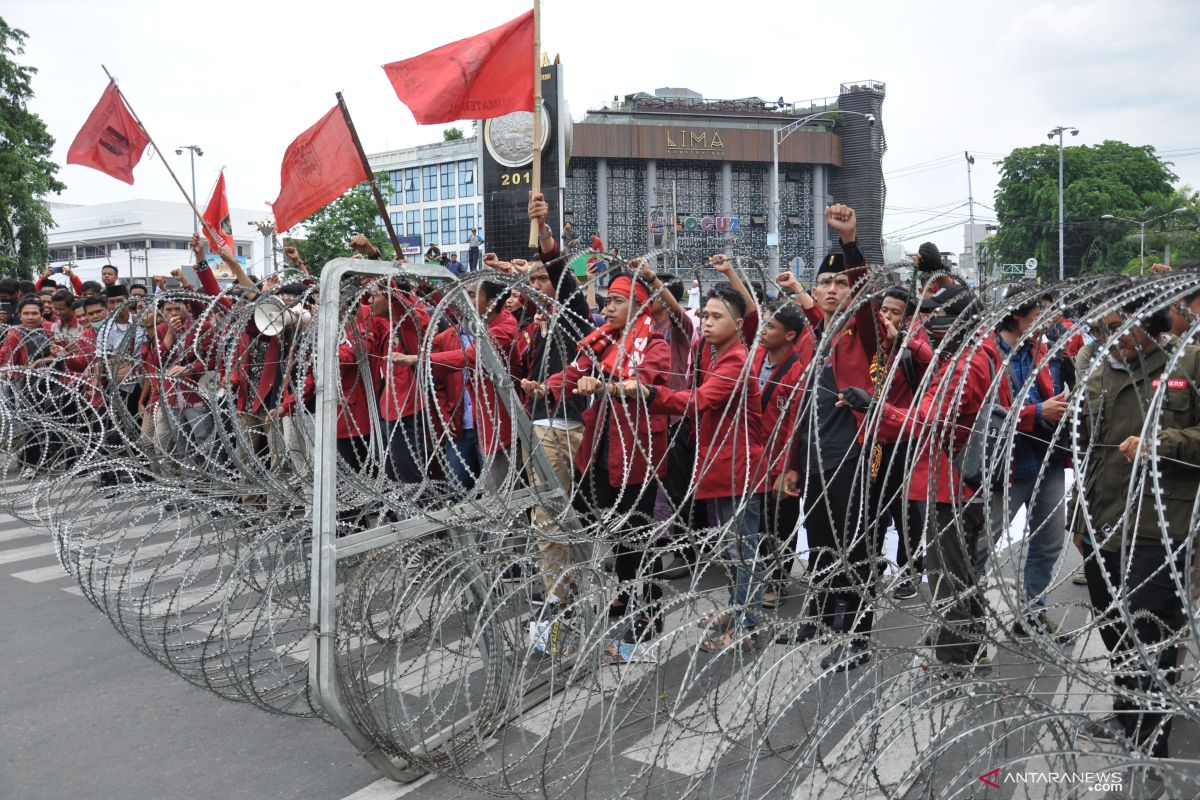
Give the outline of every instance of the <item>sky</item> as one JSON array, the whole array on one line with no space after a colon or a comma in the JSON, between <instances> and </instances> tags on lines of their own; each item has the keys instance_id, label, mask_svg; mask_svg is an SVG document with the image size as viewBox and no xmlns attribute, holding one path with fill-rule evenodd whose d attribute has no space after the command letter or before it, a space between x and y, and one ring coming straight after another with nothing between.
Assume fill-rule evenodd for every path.
<instances>
[{"instance_id":1,"label":"sky","mask_svg":"<svg viewBox=\"0 0 1200 800\"><path fill-rule=\"evenodd\" d=\"M1081 130L1068 144L1097 144L1108 139L1156 146L1183 182L1200 189L1200 4L1192 0L1096 0L986 3L861 0L855 3L767 2L740 4L702 0L680 3L609 0L603 4L542 0L542 50L562 58L568 104L575 119L617 95L683 85L712 98L758 97L794 101L837 95L839 85L872 78L887 84L882 116L889 148L883 162L888 187L883 230L911 251L928 239L949 251L961 252L969 195L964 150L976 155L972 178L977 221L994 222L995 161L1014 148L1045 143L1048 129L1060 124ZM174 148L195 143L205 151L195 164L201 205L224 167L231 206L264 211L279 189L279 163L289 142L331 108L342 89L367 153L441 140L441 126L419 126L396 97L380 66L499 25L530 7L511 0L459 0L453 3L272 1L185 3L136 0L8 0L0 14L30 36L20 62L37 68L31 109L42 117L56 141L53 158L63 164L67 148L107 83L101 64L107 66L186 187L191 182L186 152L176 157ZM68 187L56 200L80 205L137 198L182 199L157 156L148 154L136 170L134 187L84 167L64 165L58 176Z\"/></svg>"}]
</instances>

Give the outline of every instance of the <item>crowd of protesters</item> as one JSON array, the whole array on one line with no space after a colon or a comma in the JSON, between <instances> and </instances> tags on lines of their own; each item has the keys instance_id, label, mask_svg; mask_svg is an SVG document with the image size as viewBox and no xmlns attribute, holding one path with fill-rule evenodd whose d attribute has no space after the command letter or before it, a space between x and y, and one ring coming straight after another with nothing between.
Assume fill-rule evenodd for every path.
<instances>
[{"instance_id":1,"label":"crowd of protesters","mask_svg":"<svg viewBox=\"0 0 1200 800\"><path fill-rule=\"evenodd\" d=\"M531 195L528 212L539 228L539 249L528 261L483 254L473 230L468 266L434 251L425 256L446 266L453 280L399 278L354 284L339 326L336 436L341 468L399 484L422 484L435 475L458 496L537 482L529 448L540 450L575 511L610 534L619 591L608 604L610 618L629 618L628 641L646 642L663 631L663 584L719 563L728 577L728 601L700 622L709 630L701 649L713 653L766 647L764 613L794 599L802 609L794 624L771 627L770 640L785 647L833 636L823 669L847 672L869 661L878 592L907 601L926 583L939 618L925 642L932 663L950 675L988 663L982 579L1018 512L1026 512L1017 573L1023 605L1010 635L1069 641L1071 633L1046 605L1071 532L1105 644L1122 669L1113 716L1088 728L1096 738L1125 740L1165 757L1171 717L1146 697L1178 677L1178 640L1187 618L1171 574L1191 575L1187 543L1200 476L1200 350L1177 337L1194 334L1200 292L1149 314L1144 297L1073 324L1054 296L1021 289L1001 299L1004 314L996 325L971 324L994 305L943 270L937 248L922 246L914 271L930 280L878 287L857 244L857 213L842 204L826 209L826 222L841 238L807 289L790 273L779 274L774 301L721 254L708 262L723 278L700 297L699 286L638 259L612 272L601 304L591 270L582 283L569 268L543 196ZM72 457L76 439L142 457L145 470L99 472L102 493L122 481L199 476L213 466L260 470L287 485L310 473L316 388L313 339L319 296L311 279L255 281L224 251L239 286L222 291L195 236L197 286L121 284L116 267L104 266L101 283L83 282L67 267L31 282L0 279L4 397L15 415L49 420L40 435L16 419L8 445L26 478ZM545 504L531 512L545 607L567 608L580 589L560 514ZM964 460L976 429L998 410L1017 419L999 468L981 475ZM1129 493L1154 452L1157 504L1128 524ZM895 579L885 580L884 538L893 527L898 536ZM1128 666L1137 645L1154 646L1159 671ZM793 583L801 522L807 539L804 591ZM238 501L284 512L290 503L249 493ZM521 443L512 421L518 407L530 418L532 438ZM380 257L367 237L355 236L348 246L367 259ZM457 285L471 306L437 311ZM1147 417L1155 417L1156 442L1141 441ZM696 536L710 528L725 531L717 541ZM287 258L306 275L297 251L287 248Z\"/></svg>"}]
</instances>

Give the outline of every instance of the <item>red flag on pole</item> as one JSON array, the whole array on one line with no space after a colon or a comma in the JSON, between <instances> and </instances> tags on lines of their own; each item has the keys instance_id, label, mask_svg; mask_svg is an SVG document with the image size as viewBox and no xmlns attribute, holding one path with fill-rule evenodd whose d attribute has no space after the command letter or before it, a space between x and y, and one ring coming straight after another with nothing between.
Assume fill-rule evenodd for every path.
<instances>
[{"instance_id":1,"label":"red flag on pole","mask_svg":"<svg viewBox=\"0 0 1200 800\"><path fill-rule=\"evenodd\" d=\"M336 104L331 110L290 144L285 154L281 168L281 190L273 204L276 230L282 233L341 195L349 188L370 178L358 153L344 116Z\"/></svg>"},{"instance_id":2,"label":"red flag on pole","mask_svg":"<svg viewBox=\"0 0 1200 800\"><path fill-rule=\"evenodd\" d=\"M134 181L132 171L140 160L150 140L124 103L114 81L110 81L109 85L70 146L66 162L93 168L132 185Z\"/></svg>"},{"instance_id":3,"label":"red flag on pole","mask_svg":"<svg viewBox=\"0 0 1200 800\"><path fill-rule=\"evenodd\" d=\"M215 252L220 252L222 246L234 252L234 241L223 173L223 169L220 174L212 196L206 208L202 218L206 224L205 235L209 242L211 249ZM215 240L209 231L218 232L220 241Z\"/></svg>"},{"instance_id":4,"label":"red flag on pole","mask_svg":"<svg viewBox=\"0 0 1200 800\"><path fill-rule=\"evenodd\" d=\"M530 11L511 21L488 31L438 48L413 58L384 65L384 69L400 100L410 108L418 124L431 124L466 119L481 119L497 117L518 110L533 111L534 13Z\"/></svg>"}]
</instances>

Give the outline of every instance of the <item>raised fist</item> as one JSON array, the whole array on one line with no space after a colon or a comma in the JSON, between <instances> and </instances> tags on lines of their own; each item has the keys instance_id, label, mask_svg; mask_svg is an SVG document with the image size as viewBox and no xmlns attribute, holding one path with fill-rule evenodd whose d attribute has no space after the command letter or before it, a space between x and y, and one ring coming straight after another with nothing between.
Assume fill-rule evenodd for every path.
<instances>
[{"instance_id":1,"label":"raised fist","mask_svg":"<svg viewBox=\"0 0 1200 800\"><path fill-rule=\"evenodd\" d=\"M856 237L857 220L855 210L843 204L836 204L825 209L825 219L827 226L836 231L844 242L854 241Z\"/></svg>"}]
</instances>

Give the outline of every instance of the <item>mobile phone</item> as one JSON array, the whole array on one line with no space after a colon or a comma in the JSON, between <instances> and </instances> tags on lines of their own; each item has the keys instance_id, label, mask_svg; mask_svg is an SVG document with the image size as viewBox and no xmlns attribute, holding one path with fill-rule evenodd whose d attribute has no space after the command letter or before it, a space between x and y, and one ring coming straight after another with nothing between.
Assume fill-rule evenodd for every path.
<instances>
[{"instance_id":1,"label":"mobile phone","mask_svg":"<svg viewBox=\"0 0 1200 800\"><path fill-rule=\"evenodd\" d=\"M51 272L54 274L60 274L64 271L62 266L56 266L51 268Z\"/></svg>"}]
</instances>

